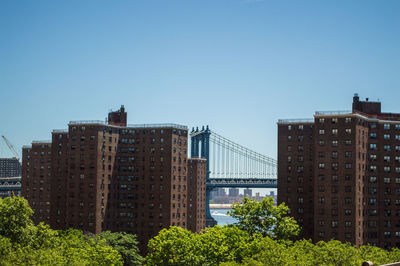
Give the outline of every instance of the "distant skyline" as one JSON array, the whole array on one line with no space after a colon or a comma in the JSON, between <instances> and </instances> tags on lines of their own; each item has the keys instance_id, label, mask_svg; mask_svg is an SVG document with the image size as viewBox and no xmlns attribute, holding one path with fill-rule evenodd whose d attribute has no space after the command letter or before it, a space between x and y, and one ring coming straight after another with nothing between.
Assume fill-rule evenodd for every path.
<instances>
[{"instance_id":1,"label":"distant skyline","mask_svg":"<svg viewBox=\"0 0 400 266\"><path fill-rule=\"evenodd\" d=\"M250 0L156 1L16 1L2 0L0 4L0 86L1 98L0 135L5 135L21 153L21 147L35 140L49 140L53 129L66 128L70 120L104 120L110 108L116 110L123 104L128 112L128 123L177 123L193 127L205 125L227 138L265 155L276 158L277 150L277 120L291 118L312 118L316 110L350 110L353 93L359 93L361 99L381 100L383 112L400 112L400 15L400 1L272 1ZM4 142L0 139L0 158L13 156Z\"/></svg>"}]
</instances>

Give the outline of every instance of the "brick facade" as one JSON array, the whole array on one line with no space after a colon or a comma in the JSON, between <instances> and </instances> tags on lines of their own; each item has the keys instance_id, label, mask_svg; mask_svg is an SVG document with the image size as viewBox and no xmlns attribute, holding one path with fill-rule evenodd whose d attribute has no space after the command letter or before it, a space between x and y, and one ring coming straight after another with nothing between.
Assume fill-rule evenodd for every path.
<instances>
[{"instance_id":1,"label":"brick facade","mask_svg":"<svg viewBox=\"0 0 400 266\"><path fill-rule=\"evenodd\" d=\"M93 121L80 121L70 122L67 130L57 130L53 131L51 144L45 144L46 159L40 160L41 146L35 144L23 150L22 195L26 197L32 206L37 206L39 189L43 186L43 196L50 205L45 209L47 216L39 215L35 208L35 222L44 221L56 229L77 228L86 232L99 233L104 230L121 231L137 234L141 250L145 251L148 240L154 236L163 228L173 226L188 227L188 194L189 186L198 184L188 184L188 132L186 127L172 124L127 126L126 122L127 116L123 107L119 110L108 115L108 123ZM205 207L197 210L198 225L204 228ZM205 196L196 193L190 196L197 202L197 206L205 206ZM46 161L44 177L32 168L39 167ZM200 165L201 173L197 178L203 178L203 168L206 163L203 159ZM198 186L201 190L205 182ZM204 215L198 215L203 211ZM43 183L38 182L43 179ZM200 199L195 198L199 195Z\"/></svg>"},{"instance_id":2,"label":"brick facade","mask_svg":"<svg viewBox=\"0 0 400 266\"><path fill-rule=\"evenodd\" d=\"M291 214L300 224L304 230L302 237L309 238L316 242L321 240L327 241L333 238L359 246L367 243L385 248L400 247L400 114L382 113L380 102L359 101L357 94L353 99L353 112L316 112L313 120L304 121L282 120L278 121L278 203L286 202L291 210Z\"/></svg>"}]
</instances>

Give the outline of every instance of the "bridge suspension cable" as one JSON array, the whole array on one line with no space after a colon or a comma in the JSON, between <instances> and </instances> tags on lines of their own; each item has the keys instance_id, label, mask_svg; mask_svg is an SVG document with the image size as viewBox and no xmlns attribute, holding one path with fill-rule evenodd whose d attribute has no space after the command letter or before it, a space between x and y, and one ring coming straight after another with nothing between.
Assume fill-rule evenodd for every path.
<instances>
[{"instance_id":1,"label":"bridge suspension cable","mask_svg":"<svg viewBox=\"0 0 400 266\"><path fill-rule=\"evenodd\" d=\"M210 131L210 152L213 158L209 163L210 165L209 170L210 172L209 177L212 179L235 179L248 178L253 179L272 178L276 178L277 170L277 161L271 158L249 149L230 140L212 131Z\"/></svg>"}]
</instances>

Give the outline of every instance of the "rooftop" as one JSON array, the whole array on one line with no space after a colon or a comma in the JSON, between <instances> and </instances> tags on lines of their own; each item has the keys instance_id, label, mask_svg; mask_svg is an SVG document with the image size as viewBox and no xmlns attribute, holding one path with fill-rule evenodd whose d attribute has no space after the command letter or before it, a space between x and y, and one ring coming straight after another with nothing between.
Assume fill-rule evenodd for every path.
<instances>
[{"instance_id":1,"label":"rooftop","mask_svg":"<svg viewBox=\"0 0 400 266\"><path fill-rule=\"evenodd\" d=\"M285 124L302 123L314 123L314 119L308 118L304 119L280 119L278 120L278 124Z\"/></svg>"},{"instance_id":2,"label":"rooftop","mask_svg":"<svg viewBox=\"0 0 400 266\"><path fill-rule=\"evenodd\" d=\"M188 130L187 126L171 123L165 123L145 124L128 124L127 127L123 127L119 126L111 125L103 121L99 120L82 120L80 121L71 121L70 120L69 125L85 125L89 124L102 125L115 127L122 128L175 128L184 130ZM62 132L64 131L59 131Z\"/></svg>"}]
</instances>

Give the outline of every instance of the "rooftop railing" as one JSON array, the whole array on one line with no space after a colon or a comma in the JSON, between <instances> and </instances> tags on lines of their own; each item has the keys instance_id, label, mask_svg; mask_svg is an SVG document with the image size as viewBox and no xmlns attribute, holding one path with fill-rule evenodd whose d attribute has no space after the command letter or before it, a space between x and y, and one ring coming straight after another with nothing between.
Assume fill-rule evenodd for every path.
<instances>
[{"instance_id":1,"label":"rooftop railing","mask_svg":"<svg viewBox=\"0 0 400 266\"><path fill-rule=\"evenodd\" d=\"M55 129L54 128L53 133L67 133L68 131L68 129Z\"/></svg>"},{"instance_id":2,"label":"rooftop railing","mask_svg":"<svg viewBox=\"0 0 400 266\"><path fill-rule=\"evenodd\" d=\"M334 115L347 114L351 114L352 112L353 111L343 110L341 111L317 111L316 110L315 115Z\"/></svg>"},{"instance_id":3,"label":"rooftop railing","mask_svg":"<svg viewBox=\"0 0 400 266\"><path fill-rule=\"evenodd\" d=\"M36 141L32 141L32 144L50 144L53 142L50 140L40 140Z\"/></svg>"},{"instance_id":4,"label":"rooftop railing","mask_svg":"<svg viewBox=\"0 0 400 266\"><path fill-rule=\"evenodd\" d=\"M156 123L154 124L128 124L127 127L136 128L175 128L184 130L188 130L187 126L171 123ZM99 120L84 120L80 121L70 121L69 124L72 125L92 124L97 124L111 126L115 127L115 125L111 125L103 121Z\"/></svg>"},{"instance_id":5,"label":"rooftop railing","mask_svg":"<svg viewBox=\"0 0 400 266\"><path fill-rule=\"evenodd\" d=\"M279 119L278 122L278 124L284 124L301 123L314 123L314 119Z\"/></svg>"},{"instance_id":6,"label":"rooftop railing","mask_svg":"<svg viewBox=\"0 0 400 266\"><path fill-rule=\"evenodd\" d=\"M188 127L183 125L176 124L170 123L161 123L157 124L128 124L127 128L128 127L141 128L176 128L184 130L188 130Z\"/></svg>"},{"instance_id":7,"label":"rooftop railing","mask_svg":"<svg viewBox=\"0 0 400 266\"><path fill-rule=\"evenodd\" d=\"M78 121L70 121L69 124L73 124L74 126L74 124L78 125L83 124L96 124L107 125L107 123L101 120L82 120Z\"/></svg>"}]
</instances>

